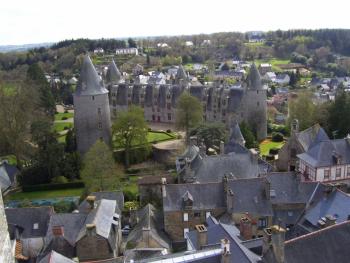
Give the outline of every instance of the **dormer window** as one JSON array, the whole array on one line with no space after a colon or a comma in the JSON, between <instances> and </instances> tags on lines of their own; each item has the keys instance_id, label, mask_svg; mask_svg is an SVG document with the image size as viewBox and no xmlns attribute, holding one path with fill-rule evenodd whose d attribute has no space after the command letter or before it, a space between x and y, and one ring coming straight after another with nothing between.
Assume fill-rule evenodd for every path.
<instances>
[{"instance_id":1,"label":"dormer window","mask_svg":"<svg viewBox=\"0 0 350 263\"><path fill-rule=\"evenodd\" d=\"M193 198L191 194L188 191L184 194L183 199L183 206L185 210L189 210L192 209L193 205Z\"/></svg>"},{"instance_id":2,"label":"dormer window","mask_svg":"<svg viewBox=\"0 0 350 263\"><path fill-rule=\"evenodd\" d=\"M96 97L92 96L92 100L96 99L94 98Z\"/></svg>"},{"instance_id":3,"label":"dormer window","mask_svg":"<svg viewBox=\"0 0 350 263\"><path fill-rule=\"evenodd\" d=\"M39 229L39 223L34 223L33 226L33 230L35 230Z\"/></svg>"}]
</instances>

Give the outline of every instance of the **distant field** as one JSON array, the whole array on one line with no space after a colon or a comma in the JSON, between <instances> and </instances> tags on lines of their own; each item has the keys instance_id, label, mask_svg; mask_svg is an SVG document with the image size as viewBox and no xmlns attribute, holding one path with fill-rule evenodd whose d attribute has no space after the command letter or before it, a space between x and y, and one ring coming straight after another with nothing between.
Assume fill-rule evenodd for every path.
<instances>
[{"instance_id":1,"label":"distant field","mask_svg":"<svg viewBox=\"0 0 350 263\"><path fill-rule=\"evenodd\" d=\"M274 142L269 139L265 139L267 140L262 141L259 146L260 154L261 156L268 155L271 148L278 148L280 149L286 143L284 142Z\"/></svg>"},{"instance_id":2,"label":"distant field","mask_svg":"<svg viewBox=\"0 0 350 263\"><path fill-rule=\"evenodd\" d=\"M55 121L61 121L63 117L64 117L68 118L66 119L73 118L74 114L69 112L67 113L59 113L55 114Z\"/></svg>"},{"instance_id":3,"label":"distant field","mask_svg":"<svg viewBox=\"0 0 350 263\"><path fill-rule=\"evenodd\" d=\"M272 65L272 70L278 72L283 70L277 65L283 65L291 63L289 59L280 59L272 58L270 59L266 59L256 60L254 61L258 67L261 63L267 63Z\"/></svg>"},{"instance_id":4,"label":"distant field","mask_svg":"<svg viewBox=\"0 0 350 263\"><path fill-rule=\"evenodd\" d=\"M12 194L7 195L5 199L12 200L22 200L26 199L30 200L37 199L43 199L61 197L75 196L79 196L82 194L83 188L75 188L73 189L52 190L45 191L25 192L20 192Z\"/></svg>"}]
</instances>

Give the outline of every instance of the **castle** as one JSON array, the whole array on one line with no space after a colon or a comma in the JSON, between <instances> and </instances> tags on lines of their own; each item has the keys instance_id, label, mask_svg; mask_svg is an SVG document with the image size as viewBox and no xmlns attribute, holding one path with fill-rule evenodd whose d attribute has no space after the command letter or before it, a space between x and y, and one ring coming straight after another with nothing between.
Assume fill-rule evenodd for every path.
<instances>
[{"instance_id":1,"label":"castle","mask_svg":"<svg viewBox=\"0 0 350 263\"><path fill-rule=\"evenodd\" d=\"M102 79L97 73L88 55L84 61L76 92L74 96L75 122L77 133L78 150L83 153L99 138L103 139L106 143L110 143L110 128L111 124L110 115L114 119L118 117L118 112L127 110L130 105L137 105L143 108L146 121L152 122L175 123L176 108L177 100L183 91L187 91L202 103L204 115L203 119L208 122L223 122L230 128L234 122L240 123L244 121L252 127L259 141L267 136L267 120L266 91L263 87L258 69L253 63L245 82L232 86L224 84L202 85L198 81L192 82L182 66L179 67L174 77L166 81L157 81L157 77L150 78L147 83L143 83L136 77L134 81L126 81L113 60L109 66L105 75L105 88Z\"/></svg>"}]
</instances>

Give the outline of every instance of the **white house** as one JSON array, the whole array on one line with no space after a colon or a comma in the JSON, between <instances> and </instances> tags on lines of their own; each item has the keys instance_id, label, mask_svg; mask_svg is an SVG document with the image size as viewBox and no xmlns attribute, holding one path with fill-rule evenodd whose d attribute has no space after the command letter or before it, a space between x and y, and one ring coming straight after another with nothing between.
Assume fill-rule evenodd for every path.
<instances>
[{"instance_id":1,"label":"white house","mask_svg":"<svg viewBox=\"0 0 350 263\"><path fill-rule=\"evenodd\" d=\"M138 55L138 49L136 48L123 48L119 49L116 49L116 55Z\"/></svg>"}]
</instances>

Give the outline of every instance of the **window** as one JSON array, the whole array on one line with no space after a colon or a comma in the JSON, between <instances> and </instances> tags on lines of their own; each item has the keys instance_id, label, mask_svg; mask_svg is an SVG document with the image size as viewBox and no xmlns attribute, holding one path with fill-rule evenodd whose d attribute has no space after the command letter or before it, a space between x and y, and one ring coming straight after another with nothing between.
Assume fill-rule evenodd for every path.
<instances>
[{"instance_id":1,"label":"window","mask_svg":"<svg viewBox=\"0 0 350 263\"><path fill-rule=\"evenodd\" d=\"M184 213L183 216L183 221L186 222L188 221L188 213Z\"/></svg>"},{"instance_id":2,"label":"window","mask_svg":"<svg viewBox=\"0 0 350 263\"><path fill-rule=\"evenodd\" d=\"M292 158L296 158L296 150L297 149L293 148L291 150L291 156Z\"/></svg>"},{"instance_id":3,"label":"window","mask_svg":"<svg viewBox=\"0 0 350 263\"><path fill-rule=\"evenodd\" d=\"M324 172L324 180L329 180L330 176L330 170L329 169L325 169Z\"/></svg>"},{"instance_id":4,"label":"window","mask_svg":"<svg viewBox=\"0 0 350 263\"><path fill-rule=\"evenodd\" d=\"M201 212L194 212L194 217L198 217L197 218L201 216Z\"/></svg>"},{"instance_id":5,"label":"window","mask_svg":"<svg viewBox=\"0 0 350 263\"><path fill-rule=\"evenodd\" d=\"M350 177L350 166L348 166L347 169L347 177Z\"/></svg>"},{"instance_id":6,"label":"window","mask_svg":"<svg viewBox=\"0 0 350 263\"><path fill-rule=\"evenodd\" d=\"M117 114L117 110L115 109L113 109L113 113L115 117Z\"/></svg>"},{"instance_id":7,"label":"window","mask_svg":"<svg viewBox=\"0 0 350 263\"><path fill-rule=\"evenodd\" d=\"M265 218L259 218L258 223L258 228L260 229L268 227L267 226L267 219Z\"/></svg>"},{"instance_id":8,"label":"window","mask_svg":"<svg viewBox=\"0 0 350 263\"><path fill-rule=\"evenodd\" d=\"M257 102L257 106L259 106L259 102Z\"/></svg>"},{"instance_id":9,"label":"window","mask_svg":"<svg viewBox=\"0 0 350 263\"><path fill-rule=\"evenodd\" d=\"M100 121L98 124L98 128L101 129L102 129L102 123Z\"/></svg>"},{"instance_id":10,"label":"window","mask_svg":"<svg viewBox=\"0 0 350 263\"><path fill-rule=\"evenodd\" d=\"M33 226L34 231L35 230L39 229L39 223L34 223Z\"/></svg>"},{"instance_id":11,"label":"window","mask_svg":"<svg viewBox=\"0 0 350 263\"><path fill-rule=\"evenodd\" d=\"M113 107L116 107L116 100L112 100L112 103Z\"/></svg>"},{"instance_id":12,"label":"window","mask_svg":"<svg viewBox=\"0 0 350 263\"><path fill-rule=\"evenodd\" d=\"M101 115L101 108L98 108L98 115Z\"/></svg>"},{"instance_id":13,"label":"window","mask_svg":"<svg viewBox=\"0 0 350 263\"><path fill-rule=\"evenodd\" d=\"M171 109L171 104L169 103L167 103L167 109L171 110L169 109Z\"/></svg>"},{"instance_id":14,"label":"window","mask_svg":"<svg viewBox=\"0 0 350 263\"><path fill-rule=\"evenodd\" d=\"M257 90L257 94L259 94L259 90Z\"/></svg>"},{"instance_id":15,"label":"window","mask_svg":"<svg viewBox=\"0 0 350 263\"><path fill-rule=\"evenodd\" d=\"M207 211L206 214L206 218L207 218L211 215L210 211Z\"/></svg>"},{"instance_id":16,"label":"window","mask_svg":"<svg viewBox=\"0 0 350 263\"><path fill-rule=\"evenodd\" d=\"M336 168L336 178L342 177L341 176L341 168Z\"/></svg>"},{"instance_id":17,"label":"window","mask_svg":"<svg viewBox=\"0 0 350 263\"><path fill-rule=\"evenodd\" d=\"M92 100L94 100L94 96L92 96Z\"/></svg>"},{"instance_id":18,"label":"window","mask_svg":"<svg viewBox=\"0 0 350 263\"><path fill-rule=\"evenodd\" d=\"M171 118L171 113L168 113L168 119L170 122Z\"/></svg>"},{"instance_id":19,"label":"window","mask_svg":"<svg viewBox=\"0 0 350 263\"><path fill-rule=\"evenodd\" d=\"M188 228L184 228L183 235L184 233L184 237L186 237L186 233L190 232L189 231L189 229Z\"/></svg>"}]
</instances>

